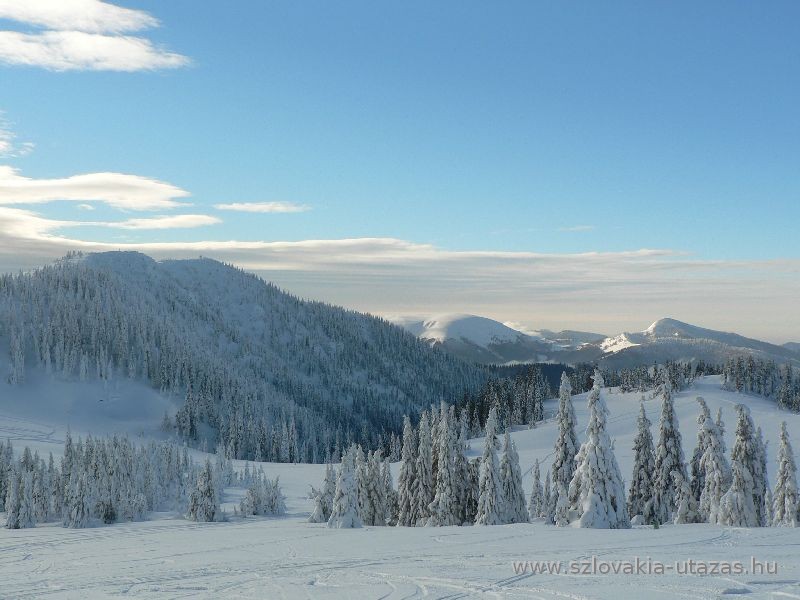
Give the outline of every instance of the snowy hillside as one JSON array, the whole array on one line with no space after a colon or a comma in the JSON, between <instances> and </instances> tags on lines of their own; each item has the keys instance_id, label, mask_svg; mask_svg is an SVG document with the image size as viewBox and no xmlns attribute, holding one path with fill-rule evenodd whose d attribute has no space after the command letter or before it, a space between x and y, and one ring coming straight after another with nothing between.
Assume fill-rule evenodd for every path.
<instances>
[{"instance_id":1,"label":"snowy hillside","mask_svg":"<svg viewBox=\"0 0 800 600\"><path fill-rule=\"evenodd\" d=\"M443 398L455 398L483 382L483 372L436 349L383 320L320 303L302 301L241 270L207 259L157 262L144 255L129 251L76 256L28 274L0 277L0 347L11 349L2 353L0 367L14 385L0 382L0 407L25 402L35 389L43 390L38 399L58 405L64 391L77 383L99 382L103 390L119 388L116 404L138 401L124 391L136 381L160 393L173 426L191 443L226 446L238 458L322 461L331 450L357 440L372 448L399 431L403 414L412 414Z\"/></svg>"},{"instance_id":2,"label":"snowy hillside","mask_svg":"<svg viewBox=\"0 0 800 600\"><path fill-rule=\"evenodd\" d=\"M800 365L800 345L790 343L780 346L738 335L699 327L668 318L658 320L641 332L626 332L611 336L568 330L557 332L544 329L523 332L497 321L471 315L445 315L425 320L400 318L391 319L417 336L462 358L476 362L499 364L518 362L559 362L569 364L596 361L609 368L616 369L676 361L700 360L719 366L732 356L748 355L765 360Z\"/></svg>"},{"instance_id":3,"label":"snowy hillside","mask_svg":"<svg viewBox=\"0 0 800 600\"><path fill-rule=\"evenodd\" d=\"M751 598L790 598L800 596L800 567L794 554L800 542L800 528L741 529L708 525L664 525L658 531L646 526L625 530L593 530L553 527L541 523L480 527L367 528L340 531L304 522L312 503L306 498L310 484L319 485L325 469L322 465L264 464L267 474L280 477L288 505L288 517L236 519L226 523L201 523L168 519L81 530L67 530L55 525L15 531L0 529L0 597L100 598L121 595L139 598L183 597L388 598L515 598L632 600L644 597L671 599L706 599L742 595ZM674 398L686 458L690 457L696 436L697 394L705 397L713 414L721 407L730 450L735 428L735 403L745 402L767 438L770 482L774 482L776 438L780 420L786 420L796 448L800 439L800 415L778 412L770 401L720 390L718 377L707 377ZM676 574L578 574L534 573L514 561L545 561L563 566L638 559L673 564L677 561L740 562L749 570L752 560L777 563L778 574L759 573L690 575ZM610 432L624 477L631 477L631 448L640 396L606 390ZM530 467L535 457L543 460L543 475L548 467L556 434L554 421L547 421L536 428L512 433L519 450L526 492L531 489ZM0 417L0 426L19 448L30 436L44 436L34 444L39 451L59 450L59 446L46 440L51 427L40 420L21 423L7 415ZM581 442L586 421L585 396L577 396L575 402ZM660 401L651 398L645 404L656 435ZM230 509L238 491L228 490L224 499ZM471 455L477 455L482 440L473 440ZM551 400L547 413L556 408ZM56 430L54 440L64 434Z\"/></svg>"}]
</instances>

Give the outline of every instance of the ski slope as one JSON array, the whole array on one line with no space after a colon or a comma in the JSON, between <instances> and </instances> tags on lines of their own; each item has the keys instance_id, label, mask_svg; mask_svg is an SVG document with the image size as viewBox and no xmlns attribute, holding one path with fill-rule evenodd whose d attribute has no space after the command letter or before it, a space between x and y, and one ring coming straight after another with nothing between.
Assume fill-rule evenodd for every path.
<instances>
[{"instance_id":1,"label":"ski slope","mask_svg":"<svg viewBox=\"0 0 800 600\"><path fill-rule=\"evenodd\" d=\"M322 465L264 464L269 476L279 475L290 513L284 518L231 518L228 522L207 524L184 521L165 514L151 521L71 531L52 524L28 530L0 530L0 598L336 598L430 598L659 599L681 598L704 599L744 595L749 598L800 598L800 563L796 558L800 540L800 529L741 529L702 525L643 527L620 531L563 529L537 523L487 527L329 529L304 522L312 504L306 497L310 484L318 485L325 471ZM778 561L778 574L706 575L604 575L515 572L513 561L590 561L594 556L597 561L647 559L668 564L687 559L702 561ZM763 428L766 439L776 440L780 421L786 419L796 447L800 446L800 416L778 412L770 401L721 391L717 377L709 377L677 395L675 405L683 437L684 453L689 457L695 441L696 395L703 395L713 413L722 406L729 449L733 444L736 402L743 401L750 405L755 423ZM57 450L67 424L76 435L82 433L79 420L55 423L63 414L36 413L29 406L26 415L17 417L12 403L2 402L0 426L20 450L28 439L41 451ZM610 412L609 426L623 475L629 478L639 394L620 394L605 390ZM530 467L535 457L543 461L543 474L549 466L556 424L547 421L535 429L513 432L523 467L526 489L530 488ZM148 426L137 420L131 435L158 435L156 417ZM645 401L656 435L660 400ZM586 423L585 396L574 399L580 427ZM242 490L229 489L225 496L229 511ZM770 474L776 448L773 441L768 448ZM471 454L479 454L482 440L472 440ZM99 421L111 428L110 416ZM545 408L552 414L553 401Z\"/></svg>"}]
</instances>

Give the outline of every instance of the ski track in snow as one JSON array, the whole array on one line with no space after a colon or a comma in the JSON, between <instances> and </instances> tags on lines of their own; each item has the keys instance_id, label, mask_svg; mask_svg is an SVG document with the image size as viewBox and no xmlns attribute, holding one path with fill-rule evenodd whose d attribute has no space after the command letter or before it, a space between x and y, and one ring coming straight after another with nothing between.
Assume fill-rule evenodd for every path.
<instances>
[{"instance_id":1,"label":"ski track in snow","mask_svg":"<svg viewBox=\"0 0 800 600\"><path fill-rule=\"evenodd\" d=\"M325 525L307 524L309 484L317 485L325 473L322 465L264 464L268 476L280 475L290 517L234 519L224 523L193 523L164 512L149 521L70 531L54 523L19 531L0 530L0 599L187 598L250 598L327 600L356 598L394 600L422 598L445 600L510 598L552 600L719 599L742 595L748 598L800 598L800 529L739 529L702 525L662 526L659 530L643 527L620 531L555 528L538 523L488 527L326 529ZM522 561L633 560L637 557L671 563L689 558L700 560L778 561L778 575L750 574L740 576L620 575L587 575L515 573L511 561ZM776 439L779 421L788 420L790 432L800 433L800 416L778 412L770 401L721 391L715 378L708 378L676 396L685 456L690 457L696 434L697 394L705 397L713 413L722 405L729 451L735 430L734 403L745 401L768 439ZM15 413L9 402L0 409L0 436L12 439L18 452L25 446L56 452L63 439L65 424L25 412ZM611 414L609 428L624 477L630 475L632 444L640 394L605 393ZM533 459L540 458L543 477L551 461L556 422L547 420L533 429L512 432L520 454L528 492ZM661 401L648 399L645 404L656 434ZM586 416L585 397L575 397L580 439ZM240 492L229 492L225 499L228 512ZM472 440L471 456L479 453L483 440ZM773 441L769 448L770 471L777 449ZM87 433L72 425L75 436ZM131 435L139 434L140 421Z\"/></svg>"}]
</instances>

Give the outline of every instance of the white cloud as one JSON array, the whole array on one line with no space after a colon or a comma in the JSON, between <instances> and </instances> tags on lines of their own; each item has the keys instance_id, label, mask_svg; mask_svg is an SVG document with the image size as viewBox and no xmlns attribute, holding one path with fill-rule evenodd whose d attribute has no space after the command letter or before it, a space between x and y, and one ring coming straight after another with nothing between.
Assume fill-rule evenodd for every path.
<instances>
[{"instance_id":1,"label":"white cloud","mask_svg":"<svg viewBox=\"0 0 800 600\"><path fill-rule=\"evenodd\" d=\"M87 211L91 211L96 210L94 206L90 204L82 203L84 204L78 204L77 207L78 209Z\"/></svg>"},{"instance_id":2,"label":"white cloud","mask_svg":"<svg viewBox=\"0 0 800 600\"><path fill-rule=\"evenodd\" d=\"M94 173L55 179L34 179L21 176L17 170L8 166L0 166L0 205L27 204L37 204L60 200L76 201L84 203L88 201L99 201L119 209L136 210L155 210L175 207L182 205L175 199L189 196L189 192L167 183L153 179L134 175L115 173Z\"/></svg>"},{"instance_id":3,"label":"white cloud","mask_svg":"<svg viewBox=\"0 0 800 600\"><path fill-rule=\"evenodd\" d=\"M536 328L613 332L641 330L659 317L674 315L714 329L729 330L764 339L786 342L796 321L796 298L800 296L800 259L749 261L701 260L677 251L644 249L625 252L568 254L550 254L527 252L453 251L399 239L386 238L286 241L213 241L134 243L89 241L59 236L58 231L75 223L45 219L29 210L0 206L0 272L41 265L72 250L99 251L123 249L143 251L157 258L184 258L204 255L238 265L271 280L297 294L379 314L425 314L455 312L479 314L502 321L530 323Z\"/></svg>"},{"instance_id":4,"label":"white cloud","mask_svg":"<svg viewBox=\"0 0 800 600\"><path fill-rule=\"evenodd\" d=\"M222 210L257 213L292 213L305 212L311 210L310 206L287 202L260 202L258 203L242 203L214 204L215 209Z\"/></svg>"},{"instance_id":5,"label":"white cloud","mask_svg":"<svg viewBox=\"0 0 800 600\"><path fill-rule=\"evenodd\" d=\"M73 30L98 33L102 32L119 33L155 27L159 24L156 19L144 11L129 9L97 0L0 0L0 17L53 30Z\"/></svg>"},{"instance_id":6,"label":"white cloud","mask_svg":"<svg viewBox=\"0 0 800 600\"><path fill-rule=\"evenodd\" d=\"M163 50L145 38L126 36L112 36L74 31L48 31L33 34L10 31L0 31L0 63L15 65L41 67L56 71L84 70L129 71L153 70L185 66L190 61L185 56Z\"/></svg>"},{"instance_id":7,"label":"white cloud","mask_svg":"<svg viewBox=\"0 0 800 600\"><path fill-rule=\"evenodd\" d=\"M563 232L580 232L591 231L597 228L593 225L573 225L575 226L562 227L557 230Z\"/></svg>"},{"instance_id":8,"label":"white cloud","mask_svg":"<svg viewBox=\"0 0 800 600\"><path fill-rule=\"evenodd\" d=\"M0 31L0 64L40 67L56 71L85 70L134 71L183 67L191 62L187 57L161 48L147 38L120 34L158 26L158 20L143 11L129 9L96 0L0 0L0 17L43 29L43 31Z\"/></svg>"}]
</instances>

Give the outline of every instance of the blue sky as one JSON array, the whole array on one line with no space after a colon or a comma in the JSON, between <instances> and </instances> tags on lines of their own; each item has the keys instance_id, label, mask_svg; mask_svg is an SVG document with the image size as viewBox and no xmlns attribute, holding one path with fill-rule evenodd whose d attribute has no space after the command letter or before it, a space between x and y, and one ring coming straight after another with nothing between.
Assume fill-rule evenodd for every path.
<instances>
[{"instance_id":1,"label":"blue sky","mask_svg":"<svg viewBox=\"0 0 800 600\"><path fill-rule=\"evenodd\" d=\"M446 252L534 253L557 258L587 252L622 253L646 249L671 250L670 261L704 266L704 280L739 278L744 267L753 287L778 285L775 303L785 324L800 257L797 229L800 218L800 47L798 3L692 2L649 3L469 2L144 2L126 1L120 5L139 12L110 16L101 26L83 24L79 0L63 0L75 8L76 31L117 35L108 19L156 18L161 26L128 27L124 35L140 36L168 58L162 68L153 56L121 72L114 62L69 63L74 57L19 58L17 47L0 36L0 102L9 150L0 162L28 180L60 180L81 174L120 173L163 182L188 193L174 207L143 210L130 203L123 211L99 199L11 204L42 219L102 224L37 228L37 237L109 244L175 244L226 240L276 242L385 238ZM349 281L323 282L296 274L314 269L241 258L239 262L303 293L379 312L481 311L520 321L572 326L585 309L561 315L542 306L534 318L483 289L468 306L450 306L446 282L434 294L397 303L365 297L359 259L353 259ZM24 13L22 0L0 0L0 30L33 34L60 27ZM636 304L641 315L580 321L586 327L646 326L645 315L672 307L651 304L656 287ZM207 217L182 228L118 228L108 223L185 214ZM299 204L299 212L242 212L213 208L216 204L273 202ZM683 298L687 320L714 317L693 309L708 293L695 288ZM778 325L764 326L751 332L780 339ZM638 280L670 284L649 269ZM549 277L549 270L525 272L523 277ZM800 337L796 316L786 338Z\"/></svg>"}]
</instances>

